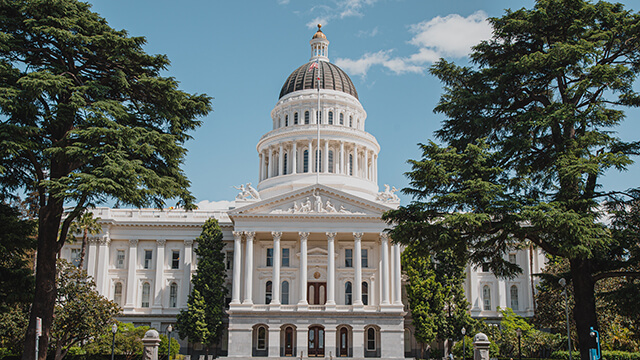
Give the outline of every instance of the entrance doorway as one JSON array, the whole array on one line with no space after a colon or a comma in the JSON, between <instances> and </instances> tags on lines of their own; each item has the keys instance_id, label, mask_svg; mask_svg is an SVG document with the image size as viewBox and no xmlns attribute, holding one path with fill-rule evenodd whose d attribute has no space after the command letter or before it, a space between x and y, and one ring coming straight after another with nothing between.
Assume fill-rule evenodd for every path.
<instances>
[{"instance_id":1,"label":"entrance doorway","mask_svg":"<svg viewBox=\"0 0 640 360\"><path fill-rule=\"evenodd\" d=\"M291 327L287 327L286 329L285 327L284 338L284 356L294 356L293 346L294 339L293 332L293 328Z\"/></svg>"},{"instance_id":2,"label":"entrance doorway","mask_svg":"<svg viewBox=\"0 0 640 360\"><path fill-rule=\"evenodd\" d=\"M309 339L308 352L308 357L324 357L324 329L319 326L313 326L309 328L308 339Z\"/></svg>"},{"instance_id":3,"label":"entrance doorway","mask_svg":"<svg viewBox=\"0 0 640 360\"><path fill-rule=\"evenodd\" d=\"M310 282L308 284L307 295L308 301L310 305L324 305L326 302L326 282Z\"/></svg>"},{"instance_id":4,"label":"entrance doorway","mask_svg":"<svg viewBox=\"0 0 640 360\"><path fill-rule=\"evenodd\" d=\"M349 340L349 336L348 329L344 327L340 329L339 334L339 356L342 357L347 357L348 355L349 346L348 342Z\"/></svg>"}]
</instances>

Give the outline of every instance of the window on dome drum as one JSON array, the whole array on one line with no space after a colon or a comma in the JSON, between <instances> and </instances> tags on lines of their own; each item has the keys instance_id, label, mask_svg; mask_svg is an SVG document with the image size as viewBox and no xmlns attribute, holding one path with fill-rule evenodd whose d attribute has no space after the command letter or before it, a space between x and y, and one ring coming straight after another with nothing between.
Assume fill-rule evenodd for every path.
<instances>
[{"instance_id":1,"label":"window on dome drum","mask_svg":"<svg viewBox=\"0 0 640 360\"><path fill-rule=\"evenodd\" d=\"M518 297L518 289L516 285L512 285L510 289L510 297L511 309L515 311L519 310Z\"/></svg>"},{"instance_id":2,"label":"window on dome drum","mask_svg":"<svg viewBox=\"0 0 640 360\"><path fill-rule=\"evenodd\" d=\"M288 159L288 155L286 152L283 156L283 175L286 175L287 173Z\"/></svg>"},{"instance_id":3,"label":"window on dome drum","mask_svg":"<svg viewBox=\"0 0 640 360\"><path fill-rule=\"evenodd\" d=\"M309 111L305 111L304 116L304 124L309 124L310 119L310 115Z\"/></svg>"},{"instance_id":4,"label":"window on dome drum","mask_svg":"<svg viewBox=\"0 0 640 360\"><path fill-rule=\"evenodd\" d=\"M345 305L352 305L352 283L350 282L346 282L345 285Z\"/></svg>"},{"instance_id":5,"label":"window on dome drum","mask_svg":"<svg viewBox=\"0 0 640 360\"><path fill-rule=\"evenodd\" d=\"M368 305L368 303L369 287L367 282L362 282L362 301L364 305Z\"/></svg>"},{"instance_id":6,"label":"window on dome drum","mask_svg":"<svg viewBox=\"0 0 640 360\"><path fill-rule=\"evenodd\" d=\"M334 171L334 154L333 150L329 150L328 155L328 167L329 173L333 173Z\"/></svg>"},{"instance_id":7,"label":"window on dome drum","mask_svg":"<svg viewBox=\"0 0 640 360\"><path fill-rule=\"evenodd\" d=\"M510 253L509 256L509 262L513 264L516 264L516 254L514 253Z\"/></svg>"},{"instance_id":8,"label":"window on dome drum","mask_svg":"<svg viewBox=\"0 0 640 360\"><path fill-rule=\"evenodd\" d=\"M316 163L315 170L317 172L321 172L322 166L322 151L320 150L316 150L316 154L315 165Z\"/></svg>"},{"instance_id":9,"label":"window on dome drum","mask_svg":"<svg viewBox=\"0 0 640 360\"><path fill-rule=\"evenodd\" d=\"M148 282L144 282L142 286L141 306L143 308L148 308L149 306L150 289L150 285Z\"/></svg>"},{"instance_id":10,"label":"window on dome drum","mask_svg":"<svg viewBox=\"0 0 640 360\"><path fill-rule=\"evenodd\" d=\"M282 255L281 259L282 263L281 266L284 267L289 267L290 265L290 249L288 248L282 248Z\"/></svg>"},{"instance_id":11,"label":"window on dome drum","mask_svg":"<svg viewBox=\"0 0 640 360\"><path fill-rule=\"evenodd\" d=\"M226 269L229 270L233 269L233 262L234 252L232 251L228 252L227 251L226 262Z\"/></svg>"},{"instance_id":12,"label":"window on dome drum","mask_svg":"<svg viewBox=\"0 0 640 360\"><path fill-rule=\"evenodd\" d=\"M272 281L268 281L266 282L265 291L265 304L270 304L272 299Z\"/></svg>"},{"instance_id":13,"label":"window on dome drum","mask_svg":"<svg viewBox=\"0 0 640 360\"><path fill-rule=\"evenodd\" d=\"M353 127L353 118L351 115L349 118L349 127Z\"/></svg>"},{"instance_id":14,"label":"window on dome drum","mask_svg":"<svg viewBox=\"0 0 640 360\"><path fill-rule=\"evenodd\" d=\"M340 125L344 125L344 114L342 113L340 113L339 118L339 123Z\"/></svg>"},{"instance_id":15,"label":"window on dome drum","mask_svg":"<svg viewBox=\"0 0 640 360\"><path fill-rule=\"evenodd\" d=\"M298 120L299 117L297 112L295 112L294 115L294 125L297 125L299 121Z\"/></svg>"},{"instance_id":16,"label":"window on dome drum","mask_svg":"<svg viewBox=\"0 0 640 360\"><path fill-rule=\"evenodd\" d=\"M369 328L367 331L367 350L372 351L376 350L376 332L374 328Z\"/></svg>"},{"instance_id":17,"label":"window on dome drum","mask_svg":"<svg viewBox=\"0 0 640 360\"><path fill-rule=\"evenodd\" d=\"M367 268L368 266L368 249L361 249L361 265L363 268Z\"/></svg>"},{"instance_id":18,"label":"window on dome drum","mask_svg":"<svg viewBox=\"0 0 640 360\"><path fill-rule=\"evenodd\" d=\"M304 150L303 155L303 172L305 173L309 172L309 152L308 150Z\"/></svg>"},{"instance_id":19,"label":"window on dome drum","mask_svg":"<svg viewBox=\"0 0 640 360\"><path fill-rule=\"evenodd\" d=\"M267 248L266 259L266 266L268 267L272 267L273 265L273 248Z\"/></svg>"},{"instance_id":20,"label":"window on dome drum","mask_svg":"<svg viewBox=\"0 0 640 360\"><path fill-rule=\"evenodd\" d=\"M257 336L256 349L259 350L266 350L266 331L265 327L262 326L257 329Z\"/></svg>"},{"instance_id":21,"label":"window on dome drum","mask_svg":"<svg viewBox=\"0 0 640 360\"><path fill-rule=\"evenodd\" d=\"M321 124L322 122L322 112L320 111L316 111L316 124Z\"/></svg>"},{"instance_id":22,"label":"window on dome drum","mask_svg":"<svg viewBox=\"0 0 640 360\"><path fill-rule=\"evenodd\" d=\"M150 269L151 267L153 255L153 251L151 250L145 250L144 253L144 264L143 268L146 269Z\"/></svg>"},{"instance_id":23,"label":"window on dome drum","mask_svg":"<svg viewBox=\"0 0 640 360\"><path fill-rule=\"evenodd\" d=\"M353 154L349 154L349 175L352 176L353 176Z\"/></svg>"},{"instance_id":24,"label":"window on dome drum","mask_svg":"<svg viewBox=\"0 0 640 360\"><path fill-rule=\"evenodd\" d=\"M177 303L178 285L174 282L172 282L170 286L169 305L169 307L173 308L177 307Z\"/></svg>"},{"instance_id":25,"label":"window on dome drum","mask_svg":"<svg viewBox=\"0 0 640 360\"><path fill-rule=\"evenodd\" d=\"M122 289L123 291L122 283L120 282L116 282L114 286L114 294L113 301L117 304L121 306L122 304Z\"/></svg>"},{"instance_id":26,"label":"window on dome drum","mask_svg":"<svg viewBox=\"0 0 640 360\"><path fill-rule=\"evenodd\" d=\"M124 269L125 255L125 251L123 250L117 250L116 259L116 263L115 265L116 269Z\"/></svg>"},{"instance_id":27,"label":"window on dome drum","mask_svg":"<svg viewBox=\"0 0 640 360\"><path fill-rule=\"evenodd\" d=\"M71 249L71 262L74 266L78 267L80 262L81 254L81 249Z\"/></svg>"},{"instance_id":28,"label":"window on dome drum","mask_svg":"<svg viewBox=\"0 0 640 360\"><path fill-rule=\"evenodd\" d=\"M289 122L288 115L285 115L285 127L289 126Z\"/></svg>"},{"instance_id":29,"label":"window on dome drum","mask_svg":"<svg viewBox=\"0 0 640 360\"><path fill-rule=\"evenodd\" d=\"M180 259L180 252L179 250L176 250L172 251L172 256L171 269L179 269Z\"/></svg>"},{"instance_id":30,"label":"window on dome drum","mask_svg":"<svg viewBox=\"0 0 640 360\"><path fill-rule=\"evenodd\" d=\"M345 267L353 267L353 250L351 249L345 249Z\"/></svg>"},{"instance_id":31,"label":"window on dome drum","mask_svg":"<svg viewBox=\"0 0 640 360\"><path fill-rule=\"evenodd\" d=\"M284 305L288 305L289 303L289 283L288 281L284 281L282 282L282 286L281 293L282 291L281 298L281 304Z\"/></svg>"},{"instance_id":32,"label":"window on dome drum","mask_svg":"<svg viewBox=\"0 0 640 360\"><path fill-rule=\"evenodd\" d=\"M488 285L484 285L486 286L483 286L483 309L486 310L491 310L491 293L490 288Z\"/></svg>"},{"instance_id":33,"label":"window on dome drum","mask_svg":"<svg viewBox=\"0 0 640 360\"><path fill-rule=\"evenodd\" d=\"M329 111L328 116L328 124L333 125L333 112L331 111Z\"/></svg>"}]
</instances>

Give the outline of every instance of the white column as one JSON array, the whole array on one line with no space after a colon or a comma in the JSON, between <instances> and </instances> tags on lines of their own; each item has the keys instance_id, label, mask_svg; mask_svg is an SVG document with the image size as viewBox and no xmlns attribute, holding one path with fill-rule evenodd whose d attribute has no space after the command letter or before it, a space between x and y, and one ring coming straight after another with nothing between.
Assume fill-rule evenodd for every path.
<instances>
[{"instance_id":1,"label":"white column","mask_svg":"<svg viewBox=\"0 0 640 360\"><path fill-rule=\"evenodd\" d=\"M308 305L307 298L307 243L309 232L299 232L300 240L300 269L299 273L300 279L300 292L299 301L298 305Z\"/></svg>"},{"instance_id":2,"label":"white column","mask_svg":"<svg viewBox=\"0 0 640 360\"><path fill-rule=\"evenodd\" d=\"M96 278L96 264L98 257L98 242L99 242L97 238L88 238L88 245L86 257L87 269L87 274L92 277Z\"/></svg>"},{"instance_id":3,"label":"white column","mask_svg":"<svg viewBox=\"0 0 640 360\"><path fill-rule=\"evenodd\" d=\"M327 258L327 298L326 305L336 306L335 299L335 237L337 233L333 232L327 232L327 249L328 253Z\"/></svg>"},{"instance_id":4,"label":"white column","mask_svg":"<svg viewBox=\"0 0 640 360\"><path fill-rule=\"evenodd\" d=\"M241 271L242 259L241 261L242 253L242 237L243 233L238 231L233 231L234 241L234 249L233 268L232 291L232 299L231 304L240 304L240 291Z\"/></svg>"},{"instance_id":5,"label":"white column","mask_svg":"<svg viewBox=\"0 0 640 360\"><path fill-rule=\"evenodd\" d=\"M108 268L109 250L110 239L108 233L100 239L99 244L99 248L97 269L96 284L96 288L99 293L105 295L109 293L105 290L105 286Z\"/></svg>"},{"instance_id":6,"label":"white column","mask_svg":"<svg viewBox=\"0 0 640 360\"><path fill-rule=\"evenodd\" d=\"M294 141L292 145L291 162L292 160L292 169L291 173L294 174L298 173L297 172L297 159L298 155L297 150L297 143Z\"/></svg>"},{"instance_id":7,"label":"white column","mask_svg":"<svg viewBox=\"0 0 640 360\"><path fill-rule=\"evenodd\" d=\"M323 166L323 171L324 173L328 173L329 172L328 167L328 159L329 145L329 141L327 140L326 139L324 143Z\"/></svg>"},{"instance_id":8,"label":"white column","mask_svg":"<svg viewBox=\"0 0 640 360\"><path fill-rule=\"evenodd\" d=\"M263 179L263 173L264 159L263 154L261 151L259 154L259 180L262 181Z\"/></svg>"},{"instance_id":9,"label":"white column","mask_svg":"<svg viewBox=\"0 0 640 360\"><path fill-rule=\"evenodd\" d=\"M382 300L381 305L390 305L389 296L389 274L390 270L389 265L388 233L380 233L382 255L381 276L381 284Z\"/></svg>"},{"instance_id":10,"label":"white column","mask_svg":"<svg viewBox=\"0 0 640 360\"><path fill-rule=\"evenodd\" d=\"M393 271L394 277L394 305L402 305L401 288L401 250L399 244L393 244L394 251L394 267Z\"/></svg>"},{"instance_id":11,"label":"white column","mask_svg":"<svg viewBox=\"0 0 640 360\"><path fill-rule=\"evenodd\" d=\"M137 281L136 275L137 263L137 253L138 239L130 239L129 242L128 274L127 279L127 285L126 296L125 309L129 310L135 308L135 292Z\"/></svg>"},{"instance_id":12,"label":"white column","mask_svg":"<svg viewBox=\"0 0 640 360\"><path fill-rule=\"evenodd\" d=\"M164 285L164 278L163 280L164 271L165 253L166 239L158 239L156 242L157 247L156 252L155 280L154 282L155 286L153 308L162 308L162 289Z\"/></svg>"},{"instance_id":13,"label":"white column","mask_svg":"<svg viewBox=\"0 0 640 360\"><path fill-rule=\"evenodd\" d=\"M274 176L273 156L273 152L269 146L267 150L268 152L268 161L269 159L267 166L267 178L270 178Z\"/></svg>"},{"instance_id":14,"label":"white column","mask_svg":"<svg viewBox=\"0 0 640 360\"><path fill-rule=\"evenodd\" d=\"M284 174L284 170L283 151L283 145L281 142L279 145L278 170L278 175L282 175Z\"/></svg>"},{"instance_id":15,"label":"white column","mask_svg":"<svg viewBox=\"0 0 640 360\"><path fill-rule=\"evenodd\" d=\"M339 166L339 173L341 174L345 174L345 158L344 143L342 140L340 143Z\"/></svg>"},{"instance_id":16,"label":"white column","mask_svg":"<svg viewBox=\"0 0 640 360\"><path fill-rule=\"evenodd\" d=\"M193 239L188 239L184 241L184 253L183 272L182 291L179 293L183 294L182 304L182 308L187 308L188 294L190 293L191 277L192 258L193 246Z\"/></svg>"},{"instance_id":17,"label":"white column","mask_svg":"<svg viewBox=\"0 0 640 360\"><path fill-rule=\"evenodd\" d=\"M354 299L353 304L357 306L363 305L362 300L362 271L361 248L361 239L364 233L357 233L353 232L354 240L354 250L355 274L354 295Z\"/></svg>"},{"instance_id":18,"label":"white column","mask_svg":"<svg viewBox=\"0 0 640 360\"><path fill-rule=\"evenodd\" d=\"M308 148L308 167L309 173L316 172L314 171L315 167L314 162L315 157L314 155L313 148L312 139L309 139Z\"/></svg>"},{"instance_id":19,"label":"white column","mask_svg":"<svg viewBox=\"0 0 640 360\"><path fill-rule=\"evenodd\" d=\"M353 159L354 157L353 166L353 176L358 177L359 177L358 166L358 148L357 144L354 144L354 148L353 152L354 154Z\"/></svg>"},{"instance_id":20,"label":"white column","mask_svg":"<svg viewBox=\"0 0 640 360\"><path fill-rule=\"evenodd\" d=\"M364 152L364 163L363 167L364 173L364 178L368 180L369 180L369 170L368 155L368 151L365 147Z\"/></svg>"},{"instance_id":21,"label":"white column","mask_svg":"<svg viewBox=\"0 0 640 360\"><path fill-rule=\"evenodd\" d=\"M245 257L246 261L245 265L245 278L244 276L245 284L244 299L243 304L253 305L252 296L252 291L253 269L253 240L256 232L245 232L245 237L246 241L245 248Z\"/></svg>"},{"instance_id":22,"label":"white column","mask_svg":"<svg viewBox=\"0 0 640 360\"><path fill-rule=\"evenodd\" d=\"M280 240L283 232L272 231L273 243L273 264L272 287L272 298L271 305L280 305L280 275L281 257Z\"/></svg>"}]
</instances>

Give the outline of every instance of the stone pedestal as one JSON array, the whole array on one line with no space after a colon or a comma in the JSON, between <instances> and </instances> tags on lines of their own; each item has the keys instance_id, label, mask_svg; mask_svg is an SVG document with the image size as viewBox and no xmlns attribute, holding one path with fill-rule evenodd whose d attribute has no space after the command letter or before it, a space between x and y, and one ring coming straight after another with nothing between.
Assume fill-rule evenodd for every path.
<instances>
[{"instance_id":1,"label":"stone pedestal","mask_svg":"<svg viewBox=\"0 0 640 360\"><path fill-rule=\"evenodd\" d=\"M489 350L490 346L490 342L487 336L483 333L479 333L474 336L474 360L489 360L490 358Z\"/></svg>"},{"instance_id":2,"label":"stone pedestal","mask_svg":"<svg viewBox=\"0 0 640 360\"><path fill-rule=\"evenodd\" d=\"M158 360L158 349L160 342L159 334L156 330L152 329L145 333L145 335L142 340L144 348L143 353L142 360Z\"/></svg>"}]
</instances>

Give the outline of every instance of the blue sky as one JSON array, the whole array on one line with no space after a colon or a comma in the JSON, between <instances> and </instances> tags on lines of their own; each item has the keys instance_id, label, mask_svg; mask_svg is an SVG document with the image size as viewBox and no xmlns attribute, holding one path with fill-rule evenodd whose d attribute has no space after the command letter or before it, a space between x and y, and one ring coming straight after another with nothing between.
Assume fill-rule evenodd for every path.
<instances>
[{"instance_id":1,"label":"blue sky","mask_svg":"<svg viewBox=\"0 0 640 360\"><path fill-rule=\"evenodd\" d=\"M426 71L439 56L465 64L469 46L488 35L485 17L501 16L506 9L532 8L534 0L447 0L336 0L332 1L262 0L257 1L91 0L93 10L104 16L112 27L127 30L131 36L146 36L146 52L166 54L173 63L166 74L177 79L182 90L192 93L205 93L212 97L213 110L187 144L188 152L184 168L192 184L191 189L198 201L233 200L238 191L231 186L249 182L257 185L258 171L257 141L272 127L270 113L277 101L280 89L288 75L310 58L309 40L315 32L315 24L320 22L330 42L329 58L351 76L367 114L366 130L376 137L381 146L379 158L379 186L386 184L400 188L408 185L403 173L409 170L406 160L420 155L416 144L433 138L433 131L439 128L443 116L432 112L441 92L441 84ZM624 174L609 173L604 182L606 187L620 190L639 185L640 165L635 164ZM640 134L639 111L627 111L628 119L619 130L622 138L628 140L638 139ZM640 0L621 1L636 11L640 9ZM401 195L403 205L411 199Z\"/></svg>"}]
</instances>

